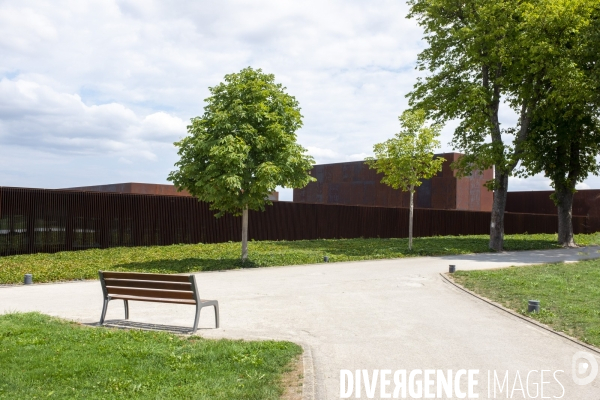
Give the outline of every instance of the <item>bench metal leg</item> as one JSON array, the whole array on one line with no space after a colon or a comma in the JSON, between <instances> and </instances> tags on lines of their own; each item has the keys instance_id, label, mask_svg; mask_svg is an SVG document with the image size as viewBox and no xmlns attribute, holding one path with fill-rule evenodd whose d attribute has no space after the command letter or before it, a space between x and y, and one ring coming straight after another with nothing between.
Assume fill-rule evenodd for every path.
<instances>
[{"instance_id":1,"label":"bench metal leg","mask_svg":"<svg viewBox=\"0 0 600 400\"><path fill-rule=\"evenodd\" d=\"M215 317L216 328L219 328L220 322L219 324L220 319L219 314L219 310L218 303L214 305Z\"/></svg>"},{"instance_id":2,"label":"bench metal leg","mask_svg":"<svg viewBox=\"0 0 600 400\"><path fill-rule=\"evenodd\" d=\"M107 308L109 300L105 298L104 301L103 307L101 315L100 322L99 324L101 325L104 323L105 315L107 311Z\"/></svg>"},{"instance_id":3,"label":"bench metal leg","mask_svg":"<svg viewBox=\"0 0 600 400\"><path fill-rule=\"evenodd\" d=\"M200 317L201 306L197 304L196 307L196 314L194 322L193 329L192 333L196 333Z\"/></svg>"},{"instance_id":4,"label":"bench metal leg","mask_svg":"<svg viewBox=\"0 0 600 400\"><path fill-rule=\"evenodd\" d=\"M197 332L197 327L200 319L200 315L202 307L212 306L214 307L216 328L219 328L220 323L219 310L218 303L214 302L216 303L201 305L196 304L196 315L193 328L193 333Z\"/></svg>"},{"instance_id":5,"label":"bench metal leg","mask_svg":"<svg viewBox=\"0 0 600 400\"><path fill-rule=\"evenodd\" d=\"M128 300L124 300L125 317L126 320L130 319L129 318L129 311Z\"/></svg>"}]
</instances>

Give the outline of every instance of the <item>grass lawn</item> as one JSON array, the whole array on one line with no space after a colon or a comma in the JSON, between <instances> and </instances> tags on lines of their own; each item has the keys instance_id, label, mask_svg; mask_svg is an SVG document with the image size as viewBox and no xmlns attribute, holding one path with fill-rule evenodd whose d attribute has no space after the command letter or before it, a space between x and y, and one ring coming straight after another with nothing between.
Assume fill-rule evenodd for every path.
<instances>
[{"instance_id":1,"label":"grass lawn","mask_svg":"<svg viewBox=\"0 0 600 400\"><path fill-rule=\"evenodd\" d=\"M0 257L0 284L22 283L24 274L32 273L36 283L80 279L96 279L98 270L170 273L179 273L240 268L240 242L228 243L99 249L51 254L37 254ZM249 243L249 266L263 267L320 263L326 254L331 262L423 256L463 254L487 252L489 239L486 235L415 238L412 251L408 251L408 239L359 239L288 241L253 241ZM532 235L505 235L505 246L506 250L557 249L555 234L536 234ZM600 234L576 235L576 241L581 245L600 244Z\"/></svg>"},{"instance_id":2,"label":"grass lawn","mask_svg":"<svg viewBox=\"0 0 600 400\"><path fill-rule=\"evenodd\" d=\"M457 271L454 275L455 281L467 288L506 307L528 316L589 344L600 347L600 260L596 259L574 263L559 263L481 271ZM539 314L531 314L527 312L527 300L540 300L541 310Z\"/></svg>"},{"instance_id":3,"label":"grass lawn","mask_svg":"<svg viewBox=\"0 0 600 400\"><path fill-rule=\"evenodd\" d=\"M37 313L14 313L0 316L0 399L70 398L93 399L124 399L129 398L164 399L278 399L283 392L281 379L289 364L302 350L297 344L272 341L253 342L226 340L208 340L197 337L183 338L169 333L85 327Z\"/></svg>"}]
</instances>

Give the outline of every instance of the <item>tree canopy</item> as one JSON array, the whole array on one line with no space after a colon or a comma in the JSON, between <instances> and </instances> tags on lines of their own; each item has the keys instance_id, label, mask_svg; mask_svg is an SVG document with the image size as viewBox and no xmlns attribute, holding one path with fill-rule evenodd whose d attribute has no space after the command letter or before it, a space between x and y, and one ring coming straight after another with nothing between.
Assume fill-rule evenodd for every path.
<instances>
[{"instance_id":1,"label":"tree canopy","mask_svg":"<svg viewBox=\"0 0 600 400\"><path fill-rule=\"evenodd\" d=\"M275 82L275 76L249 67L237 73L226 75L225 81L210 89L211 96L206 101L203 115L192 119L188 129L188 135L175 144L179 149L180 160L175 164L178 169L170 173L168 179L180 189L185 189L200 200L210 203L211 210L218 210L217 217L227 213L243 215L242 230L242 260L247 259L247 232L248 210L262 210L270 202L267 197L279 186L294 188L302 187L314 180L308 173L314 162L312 157L306 154L306 150L296 142L296 131L303 125L298 100L285 92L286 88Z\"/></svg>"},{"instance_id":2,"label":"tree canopy","mask_svg":"<svg viewBox=\"0 0 600 400\"><path fill-rule=\"evenodd\" d=\"M434 157L435 150L441 146L438 139L442 126L438 124L426 125L425 112L421 110L413 111L407 110L398 118L403 129L392 138L382 143L375 144L373 149L375 156L365 158L366 162L369 167L384 175L381 182L390 186L395 189L406 191L413 190L420 186L423 180L431 178L439 172L444 161L442 157Z\"/></svg>"},{"instance_id":3,"label":"tree canopy","mask_svg":"<svg viewBox=\"0 0 600 400\"><path fill-rule=\"evenodd\" d=\"M426 110L429 117L440 122L459 120L453 139L453 147L465 154L456 165L459 175L466 175L474 170L495 167L495 176L487 186L495 191L490 230L490 248L501 251L503 242L504 218L508 180L524 157L527 139L531 132L535 112L539 117L543 105L549 99L556 104L566 104L590 93L574 62L569 40L580 34L591 22L592 9L598 5L593 0L566 0L559 2L551 0L469 0L458 2L451 0L409 0L411 9L409 17L416 18L425 31L425 37L428 47L418 55L418 68L429 73L417 83L408 98L412 107ZM501 124L500 113L504 104L518 115L514 124Z\"/></svg>"},{"instance_id":4,"label":"tree canopy","mask_svg":"<svg viewBox=\"0 0 600 400\"><path fill-rule=\"evenodd\" d=\"M282 85L275 82L275 76L249 67L238 73L225 75L225 81L214 87L209 88L211 95L206 101L203 115L192 119L188 129L189 135L174 144L179 148L180 160L175 164L179 169L171 172L168 179L181 189L185 189L199 199L210 203L212 209L219 211L218 215L225 213L240 215L244 209L261 210L269 203L268 197L278 186L291 187L302 187L312 180L308 173L314 162L303 147L296 142L296 132L303 124L298 101L286 92Z\"/></svg>"},{"instance_id":5,"label":"tree canopy","mask_svg":"<svg viewBox=\"0 0 600 400\"><path fill-rule=\"evenodd\" d=\"M558 243L564 246L575 246L572 225L572 203L576 185L590 175L600 173L600 167L596 159L600 151L600 85L598 59L599 42L598 5L588 1L569 1L562 3L542 2L534 12L529 13L525 19L533 27L531 35L538 35L537 41L543 43L544 51L538 52L546 55L550 73L540 71L547 94L534 111L529 136L525 143L521 168L518 175L527 176L542 172L549 178L555 191L552 197L558 208Z\"/></svg>"},{"instance_id":6,"label":"tree canopy","mask_svg":"<svg viewBox=\"0 0 600 400\"><path fill-rule=\"evenodd\" d=\"M444 158L440 157L434 158L434 151L441 146L438 139L442 126L438 124L426 125L426 113L422 110L413 111L407 110L399 118L403 130L392 138L382 143L375 144L373 149L375 156L366 158L366 162L369 167L384 175L381 182L390 186L395 189L410 192L409 241L409 249L412 249L413 203L413 196L416 188L420 186L423 180L431 178L441 170Z\"/></svg>"}]
</instances>

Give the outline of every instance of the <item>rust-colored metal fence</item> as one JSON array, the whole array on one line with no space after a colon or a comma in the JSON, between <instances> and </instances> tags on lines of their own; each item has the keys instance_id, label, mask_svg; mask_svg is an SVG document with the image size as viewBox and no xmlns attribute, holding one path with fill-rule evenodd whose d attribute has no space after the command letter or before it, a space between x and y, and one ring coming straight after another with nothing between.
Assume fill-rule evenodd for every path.
<instances>
[{"instance_id":1,"label":"rust-colored metal fence","mask_svg":"<svg viewBox=\"0 0 600 400\"><path fill-rule=\"evenodd\" d=\"M241 218L228 216L217 219L206 204L189 197L105 193L0 187L0 255L18 254L126 246L167 245L181 243L212 243L241 240ZM389 237L408 237L408 208L392 208L275 202L263 212L249 212L249 238L257 240L296 240L326 238ZM489 234L490 212L478 212L426 209L415 209L414 236ZM507 213L505 219L505 233L555 233L557 225L557 215L522 214ZM573 217L574 231L580 233L586 232L586 217Z\"/></svg>"}]
</instances>

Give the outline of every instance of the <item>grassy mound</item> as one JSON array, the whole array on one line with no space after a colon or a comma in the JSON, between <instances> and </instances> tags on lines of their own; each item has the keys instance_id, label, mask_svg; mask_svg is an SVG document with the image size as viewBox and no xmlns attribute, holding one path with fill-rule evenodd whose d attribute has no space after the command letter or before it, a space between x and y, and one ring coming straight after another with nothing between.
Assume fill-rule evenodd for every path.
<instances>
[{"instance_id":1,"label":"grassy mound","mask_svg":"<svg viewBox=\"0 0 600 400\"><path fill-rule=\"evenodd\" d=\"M278 399L283 392L281 378L291 360L301 352L301 348L294 343L273 341L253 342L226 340L209 340L196 337L185 338L162 332L111 329L85 327L37 313L0 315L0 398L15 399L52 398L75 399L127 399L131 398L156 399Z\"/></svg>"},{"instance_id":2,"label":"grassy mound","mask_svg":"<svg viewBox=\"0 0 600 400\"><path fill-rule=\"evenodd\" d=\"M600 347L600 259L571 263L559 263L481 271L456 271L454 278L456 282L473 291L520 313L536 319L556 330L577 338L586 343ZM540 300L540 314L527 313L528 300Z\"/></svg>"}]
</instances>

